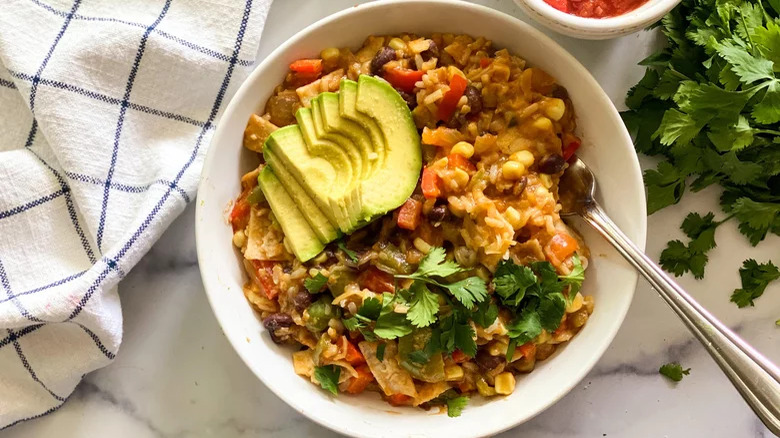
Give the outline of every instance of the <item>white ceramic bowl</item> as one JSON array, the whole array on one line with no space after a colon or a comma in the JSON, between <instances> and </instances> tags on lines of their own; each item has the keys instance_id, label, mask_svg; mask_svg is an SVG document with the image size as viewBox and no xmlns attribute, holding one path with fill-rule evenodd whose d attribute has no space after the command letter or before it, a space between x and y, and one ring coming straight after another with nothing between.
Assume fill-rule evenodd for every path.
<instances>
[{"instance_id":1,"label":"white ceramic bowl","mask_svg":"<svg viewBox=\"0 0 780 438\"><path fill-rule=\"evenodd\" d=\"M543 0L513 0L526 14L554 31L577 38L597 40L613 38L639 31L656 22L678 4L681 0L648 0L638 8L616 17L600 18L585 18L563 12L552 7Z\"/></svg>"},{"instance_id":2,"label":"white ceramic bowl","mask_svg":"<svg viewBox=\"0 0 780 438\"><path fill-rule=\"evenodd\" d=\"M587 374L613 339L630 305L638 277L602 239L581 224L577 225L590 245L593 256L584 287L586 293L595 295L596 307L586 326L572 341L528 375L519 377L514 395L485 400L475 396L459 418L411 408L395 408L382 401L377 394L367 393L357 397L345 395L335 398L293 372L290 349L274 345L241 292L245 278L238 253L231 244L232 233L225 216L226 207L240 191L239 177L258 163L241 145L245 123L252 112L261 112L275 85L282 81L290 63L299 58L317 56L323 47L359 47L367 35L409 32L424 34L436 31L483 35L555 76L568 89L578 115L579 130L585 141L580 153L598 175L604 207L632 240L643 248L646 228L645 200L639 166L630 139L614 106L583 66L545 35L513 17L473 4L443 0L414 0L361 4L313 24L280 46L250 75L227 107L215 133L204 166L197 201L196 229L198 257L203 280L211 306L225 334L246 364L274 393L299 412L321 424L346 435L376 437L469 437L495 434L531 418L561 398Z\"/></svg>"}]
</instances>

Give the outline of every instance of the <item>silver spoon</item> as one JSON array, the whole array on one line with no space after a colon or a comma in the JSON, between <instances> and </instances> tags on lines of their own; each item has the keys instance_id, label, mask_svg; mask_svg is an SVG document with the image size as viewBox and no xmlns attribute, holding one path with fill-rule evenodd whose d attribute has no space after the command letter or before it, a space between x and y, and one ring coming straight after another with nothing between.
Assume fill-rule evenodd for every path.
<instances>
[{"instance_id":1,"label":"silver spoon","mask_svg":"<svg viewBox=\"0 0 780 438\"><path fill-rule=\"evenodd\" d=\"M593 173L579 158L575 158L564 172L559 185L559 194L562 207L561 216L580 216L608 240L628 262L641 273L704 346L712 357L760 419L775 434L780 436L780 369L733 332L699 304L649 258L614 224L594 198L596 185Z\"/></svg>"}]
</instances>

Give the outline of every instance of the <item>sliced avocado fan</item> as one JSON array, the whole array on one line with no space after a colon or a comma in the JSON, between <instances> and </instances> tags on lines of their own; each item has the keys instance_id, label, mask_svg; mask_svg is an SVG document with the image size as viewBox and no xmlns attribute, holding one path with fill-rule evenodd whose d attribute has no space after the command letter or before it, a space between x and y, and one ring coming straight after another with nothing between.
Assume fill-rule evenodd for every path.
<instances>
[{"instance_id":1,"label":"sliced avocado fan","mask_svg":"<svg viewBox=\"0 0 780 438\"><path fill-rule=\"evenodd\" d=\"M420 138L407 105L395 89L386 82L371 76L361 75L357 82L343 79L338 93L323 92L312 100L311 108L301 108L295 113L298 124L285 127L273 132L266 141L263 152L268 171L273 173L273 182L267 176L262 191L283 189L286 196L266 196L289 241L289 245L302 262L316 255L310 252L338 238L342 233L348 234L403 204L416 187L422 165ZM300 235L293 237L288 233L288 229ZM305 239L317 240L306 244ZM293 222L285 227L286 220Z\"/></svg>"}]
</instances>

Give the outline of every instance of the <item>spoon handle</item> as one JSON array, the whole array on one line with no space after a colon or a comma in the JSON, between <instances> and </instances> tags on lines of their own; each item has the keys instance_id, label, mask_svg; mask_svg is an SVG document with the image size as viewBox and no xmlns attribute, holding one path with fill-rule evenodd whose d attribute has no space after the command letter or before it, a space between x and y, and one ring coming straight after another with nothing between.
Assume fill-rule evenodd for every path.
<instances>
[{"instance_id":1,"label":"spoon handle","mask_svg":"<svg viewBox=\"0 0 780 438\"><path fill-rule=\"evenodd\" d=\"M696 336L742 396L769 430L780 437L780 369L733 332L699 304L640 250L611 220L597 203L593 202L583 209L582 217L611 243L629 263L635 267L659 293L666 302L682 320L692 333Z\"/></svg>"}]
</instances>

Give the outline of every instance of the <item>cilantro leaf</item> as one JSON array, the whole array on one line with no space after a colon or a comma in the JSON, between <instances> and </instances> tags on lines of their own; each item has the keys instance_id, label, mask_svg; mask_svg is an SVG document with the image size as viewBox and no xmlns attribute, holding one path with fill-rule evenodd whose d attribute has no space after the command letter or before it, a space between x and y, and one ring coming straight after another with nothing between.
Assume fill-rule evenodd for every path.
<instances>
[{"instance_id":1,"label":"cilantro leaf","mask_svg":"<svg viewBox=\"0 0 780 438\"><path fill-rule=\"evenodd\" d=\"M734 42L730 40L725 40L714 46L717 52L732 65L732 69L744 84L750 84L757 81L768 79L774 79L773 63L762 56L754 56L749 53L744 46L740 47Z\"/></svg>"},{"instance_id":2,"label":"cilantro leaf","mask_svg":"<svg viewBox=\"0 0 780 438\"><path fill-rule=\"evenodd\" d=\"M539 316L539 320L542 327L549 332L555 331L560 326L562 318L565 313L566 301L562 293L551 293L541 300L537 311Z\"/></svg>"},{"instance_id":3,"label":"cilantro leaf","mask_svg":"<svg viewBox=\"0 0 780 438\"><path fill-rule=\"evenodd\" d=\"M334 395L338 395L338 385L341 369L341 368L334 365L328 365L326 366L319 366L314 368L314 376L315 378L322 388L330 392Z\"/></svg>"},{"instance_id":4,"label":"cilantro leaf","mask_svg":"<svg viewBox=\"0 0 780 438\"><path fill-rule=\"evenodd\" d=\"M365 327L365 324L356 316L353 317L344 319L343 318L342 322L347 330L353 332L351 331L356 331L360 329Z\"/></svg>"},{"instance_id":5,"label":"cilantro leaf","mask_svg":"<svg viewBox=\"0 0 780 438\"><path fill-rule=\"evenodd\" d=\"M420 281L415 281L410 290L412 294L412 298L409 309L406 315L411 324L417 327L427 327L436 321L436 314L439 310L439 304L437 295L430 291L426 285Z\"/></svg>"},{"instance_id":6,"label":"cilantro leaf","mask_svg":"<svg viewBox=\"0 0 780 438\"><path fill-rule=\"evenodd\" d=\"M443 285L449 292L469 310L473 308L475 303L483 302L487 297L487 287L485 282L480 277L474 276L454 283Z\"/></svg>"},{"instance_id":7,"label":"cilantro leaf","mask_svg":"<svg viewBox=\"0 0 780 438\"><path fill-rule=\"evenodd\" d=\"M413 328L411 324L407 319L405 314L395 313L395 304L399 294L392 294L385 292L383 298L381 312L376 321L373 333L380 338L389 340L404 336L412 332Z\"/></svg>"},{"instance_id":8,"label":"cilantro leaf","mask_svg":"<svg viewBox=\"0 0 780 438\"><path fill-rule=\"evenodd\" d=\"M576 252L572 257L573 267L570 273L564 276L559 276L559 280L563 282L563 284L569 286L569 290L567 296L567 302L570 303L579 291L585 278L584 273L585 271L582 265L579 255Z\"/></svg>"},{"instance_id":9,"label":"cilantro leaf","mask_svg":"<svg viewBox=\"0 0 780 438\"><path fill-rule=\"evenodd\" d=\"M386 343L383 342L378 345L377 348L375 355L376 359L380 361L381 363L384 359L384 356L386 347Z\"/></svg>"},{"instance_id":10,"label":"cilantro leaf","mask_svg":"<svg viewBox=\"0 0 780 438\"><path fill-rule=\"evenodd\" d=\"M530 268L516 264L509 260L502 260L497 267L492 281L496 293L500 298L503 304L507 306L518 306L523 299L528 288L536 283L537 279L534 273Z\"/></svg>"},{"instance_id":11,"label":"cilantro leaf","mask_svg":"<svg viewBox=\"0 0 780 438\"><path fill-rule=\"evenodd\" d=\"M457 396L459 397L454 397L447 400L447 411L448 417L457 417L461 415L463 408L468 404L469 398L466 396Z\"/></svg>"},{"instance_id":12,"label":"cilantro leaf","mask_svg":"<svg viewBox=\"0 0 780 438\"><path fill-rule=\"evenodd\" d=\"M357 314L372 320L376 320L379 316L382 309L382 303L378 299L373 297L369 297L364 300Z\"/></svg>"},{"instance_id":13,"label":"cilantro leaf","mask_svg":"<svg viewBox=\"0 0 780 438\"><path fill-rule=\"evenodd\" d=\"M475 357L477 348L474 338L476 334L462 312L456 311L440 320L440 345L443 351L449 354L458 349L470 357Z\"/></svg>"},{"instance_id":14,"label":"cilantro leaf","mask_svg":"<svg viewBox=\"0 0 780 438\"><path fill-rule=\"evenodd\" d=\"M692 250L687 246L678 240L667 242L667 247L663 250L659 261L663 269L677 276L681 276L687 272L692 273L696 279L701 279L704 275L704 269L708 259L707 255Z\"/></svg>"},{"instance_id":15,"label":"cilantro leaf","mask_svg":"<svg viewBox=\"0 0 780 438\"><path fill-rule=\"evenodd\" d=\"M314 277L305 279L304 282L304 286L310 293L314 294L319 293L326 284L329 279L322 274L318 272Z\"/></svg>"},{"instance_id":16,"label":"cilantro leaf","mask_svg":"<svg viewBox=\"0 0 780 438\"><path fill-rule=\"evenodd\" d=\"M446 253L444 248L440 247L433 247L430 251L421 261L414 275L420 277L429 277L431 276L446 277L453 274L465 271L455 261L446 261L445 259Z\"/></svg>"},{"instance_id":17,"label":"cilantro leaf","mask_svg":"<svg viewBox=\"0 0 780 438\"><path fill-rule=\"evenodd\" d=\"M535 296L542 298L550 294L563 292L564 284L559 281L559 278L556 270L551 263L545 261L543 262L534 262L531 266L539 278L537 286L530 289L529 293Z\"/></svg>"},{"instance_id":18,"label":"cilantro leaf","mask_svg":"<svg viewBox=\"0 0 780 438\"><path fill-rule=\"evenodd\" d=\"M734 202L732 211L740 223L740 231L749 238L751 244L755 246L762 240L771 229L777 229L780 225L780 203L769 203L757 202L745 197L741 197Z\"/></svg>"},{"instance_id":19,"label":"cilantro leaf","mask_svg":"<svg viewBox=\"0 0 780 438\"><path fill-rule=\"evenodd\" d=\"M484 328L490 327L497 320L499 309L497 305L489 300L485 300L478 305L477 308L473 310L471 317L474 322Z\"/></svg>"},{"instance_id":20,"label":"cilantro leaf","mask_svg":"<svg viewBox=\"0 0 780 438\"><path fill-rule=\"evenodd\" d=\"M658 166L656 170L646 170L644 174L644 179L647 190L647 203L648 215L665 207L679 202L685 190L685 175L681 175L675 167L667 161L662 161Z\"/></svg>"},{"instance_id":21,"label":"cilantro leaf","mask_svg":"<svg viewBox=\"0 0 780 438\"><path fill-rule=\"evenodd\" d=\"M743 264L739 271L741 280L742 288L735 290L731 297L731 301L741 308L754 305L753 301L761 296L764 292L769 283L780 278L780 270L770 261L760 264L753 259L747 259Z\"/></svg>"},{"instance_id":22,"label":"cilantro leaf","mask_svg":"<svg viewBox=\"0 0 780 438\"><path fill-rule=\"evenodd\" d=\"M671 380L675 382L681 381L684 375L690 375L690 368L684 370L679 363L673 362L662 365L659 370L659 373L665 376Z\"/></svg>"},{"instance_id":23,"label":"cilantro leaf","mask_svg":"<svg viewBox=\"0 0 780 438\"><path fill-rule=\"evenodd\" d=\"M515 339L518 344L523 344L532 340L542 333L542 327L539 315L534 309L527 307L511 322L507 326L509 338Z\"/></svg>"},{"instance_id":24,"label":"cilantro leaf","mask_svg":"<svg viewBox=\"0 0 780 438\"><path fill-rule=\"evenodd\" d=\"M358 261L358 257L356 252L351 250L347 248L345 243L343 240L339 240L337 244L338 248L342 250L349 258L353 263L357 263Z\"/></svg>"}]
</instances>

